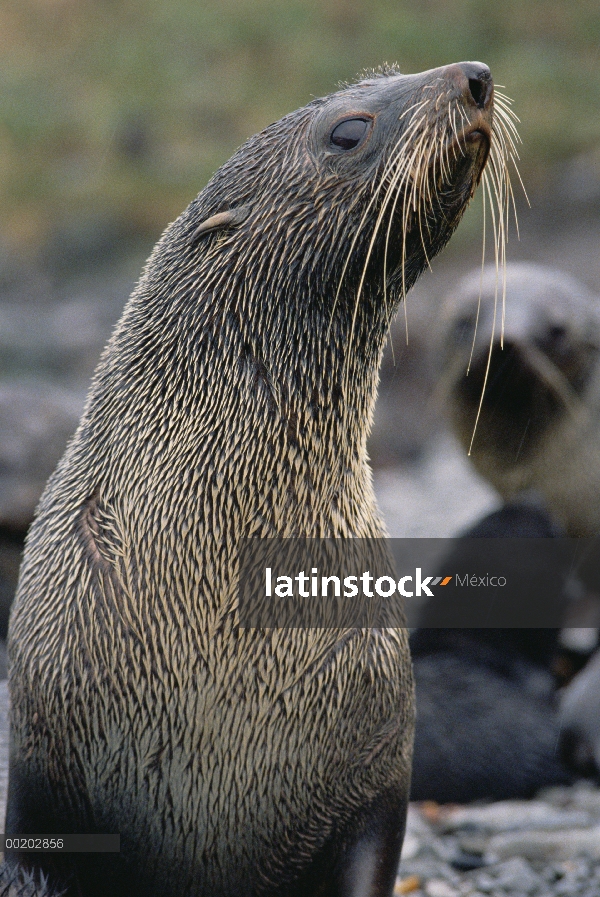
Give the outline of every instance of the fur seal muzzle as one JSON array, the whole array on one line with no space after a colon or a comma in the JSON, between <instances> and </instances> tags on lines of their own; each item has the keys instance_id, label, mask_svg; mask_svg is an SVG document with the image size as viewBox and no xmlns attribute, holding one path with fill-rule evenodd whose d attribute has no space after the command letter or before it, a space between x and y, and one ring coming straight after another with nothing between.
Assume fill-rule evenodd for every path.
<instances>
[{"instance_id":1,"label":"fur seal muzzle","mask_svg":"<svg viewBox=\"0 0 600 897\"><path fill-rule=\"evenodd\" d=\"M236 630L237 544L248 536L378 537L384 534L365 452L388 321L407 289L451 236L479 180L492 143L493 86L489 70L480 63L461 63L412 76L388 68L292 113L247 141L162 236L101 360L79 428L42 498L28 541L10 627L11 749L7 832L120 832L120 855L26 855L27 863L78 897L97 895L265 895L391 895L402 839L411 763L413 692L406 630Z\"/></svg>"}]
</instances>

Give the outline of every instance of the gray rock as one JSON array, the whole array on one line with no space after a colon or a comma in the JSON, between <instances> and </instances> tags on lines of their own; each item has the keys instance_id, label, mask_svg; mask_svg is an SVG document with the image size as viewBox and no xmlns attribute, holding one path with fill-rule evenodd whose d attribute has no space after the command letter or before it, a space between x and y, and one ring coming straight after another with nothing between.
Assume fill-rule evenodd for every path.
<instances>
[{"instance_id":1,"label":"gray rock","mask_svg":"<svg viewBox=\"0 0 600 897\"><path fill-rule=\"evenodd\" d=\"M477 875L475 882L476 886L482 893L487 894L492 893L496 886L495 880L488 872L484 872Z\"/></svg>"},{"instance_id":2,"label":"gray rock","mask_svg":"<svg viewBox=\"0 0 600 897\"><path fill-rule=\"evenodd\" d=\"M533 871L530 865L522 857L516 857L493 868L490 872L495 876L495 888L501 888L510 893L533 894L545 886L543 879Z\"/></svg>"},{"instance_id":3,"label":"gray rock","mask_svg":"<svg viewBox=\"0 0 600 897\"><path fill-rule=\"evenodd\" d=\"M425 892L428 897L459 897L460 893L458 890L443 879L430 879L425 885Z\"/></svg>"},{"instance_id":4,"label":"gray rock","mask_svg":"<svg viewBox=\"0 0 600 897\"><path fill-rule=\"evenodd\" d=\"M418 805L410 804L408 809L406 825L406 832L421 838L432 838L434 833L432 828L418 808Z\"/></svg>"},{"instance_id":5,"label":"gray rock","mask_svg":"<svg viewBox=\"0 0 600 897\"><path fill-rule=\"evenodd\" d=\"M413 859L417 856L420 851L421 845L420 839L412 833L407 832L403 843L402 852L402 859L405 861Z\"/></svg>"},{"instance_id":6,"label":"gray rock","mask_svg":"<svg viewBox=\"0 0 600 897\"><path fill-rule=\"evenodd\" d=\"M519 856L534 861L550 862L560 860L566 860L583 855L600 862L600 825L587 829L578 829L551 831L533 831L494 835L488 843L488 857L500 859Z\"/></svg>"},{"instance_id":7,"label":"gray rock","mask_svg":"<svg viewBox=\"0 0 600 897\"><path fill-rule=\"evenodd\" d=\"M399 867L399 877L406 878L415 875L423 882L431 880L443 879L453 886L458 887L461 881L461 877L449 864L438 858L427 856L419 856L415 859L406 861L402 860Z\"/></svg>"},{"instance_id":8,"label":"gray rock","mask_svg":"<svg viewBox=\"0 0 600 897\"><path fill-rule=\"evenodd\" d=\"M548 831L570 827L576 828L589 826L592 820L589 813L579 809L567 810L557 809L542 801L511 800L498 802L485 806L470 806L445 811L440 822L441 831L446 832L465 830L474 833L478 831L490 833L536 830Z\"/></svg>"},{"instance_id":9,"label":"gray rock","mask_svg":"<svg viewBox=\"0 0 600 897\"><path fill-rule=\"evenodd\" d=\"M537 794L537 798L557 808L569 808L574 807L588 811L591 815L600 820L600 789L592 781L584 780L579 780L571 786L554 786L543 789Z\"/></svg>"},{"instance_id":10,"label":"gray rock","mask_svg":"<svg viewBox=\"0 0 600 897\"><path fill-rule=\"evenodd\" d=\"M48 381L31 380L23 382L0 382L0 526L14 532L24 532L30 524L34 510L47 480L65 449L66 444L76 427L83 408L85 393L67 390Z\"/></svg>"}]
</instances>

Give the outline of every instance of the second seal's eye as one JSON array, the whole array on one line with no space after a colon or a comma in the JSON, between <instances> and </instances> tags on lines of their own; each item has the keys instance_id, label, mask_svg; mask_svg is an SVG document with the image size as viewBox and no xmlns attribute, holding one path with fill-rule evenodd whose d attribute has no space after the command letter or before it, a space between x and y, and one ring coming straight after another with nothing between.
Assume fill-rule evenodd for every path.
<instances>
[{"instance_id":1,"label":"second seal's eye","mask_svg":"<svg viewBox=\"0 0 600 897\"><path fill-rule=\"evenodd\" d=\"M336 126L331 133L330 142L334 145L344 150L348 150L357 146L365 135L368 129L370 121L360 118L354 118L343 121Z\"/></svg>"}]
</instances>

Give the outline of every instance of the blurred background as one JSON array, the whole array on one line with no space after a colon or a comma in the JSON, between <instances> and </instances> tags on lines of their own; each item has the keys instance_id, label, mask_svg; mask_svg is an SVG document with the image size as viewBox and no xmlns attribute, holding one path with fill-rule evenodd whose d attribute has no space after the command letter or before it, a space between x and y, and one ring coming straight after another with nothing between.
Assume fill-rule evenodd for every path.
<instances>
[{"instance_id":1,"label":"blurred background","mask_svg":"<svg viewBox=\"0 0 600 897\"><path fill-rule=\"evenodd\" d=\"M600 291L598 240L600 195L600 7L595 0L500 0L492 5L473 0L207 0L5 0L0 7L0 605L0 635L4 629L24 535L41 490L80 414L89 380L101 350L156 239L244 139L292 109L387 60L409 73L468 58L489 64L496 81L514 101L522 139L520 168L532 208L515 182L521 239L511 230L507 258L549 262L577 275L591 290ZM396 359L386 356L376 423L371 444L378 494L392 534L444 535L456 532L499 502L491 487L478 478L446 429L442 404L436 398L436 347L432 339L441 299L449 286L481 262L481 200L478 196L452 243L409 296L407 311L409 339L406 345L403 313L393 333Z\"/></svg>"}]
</instances>

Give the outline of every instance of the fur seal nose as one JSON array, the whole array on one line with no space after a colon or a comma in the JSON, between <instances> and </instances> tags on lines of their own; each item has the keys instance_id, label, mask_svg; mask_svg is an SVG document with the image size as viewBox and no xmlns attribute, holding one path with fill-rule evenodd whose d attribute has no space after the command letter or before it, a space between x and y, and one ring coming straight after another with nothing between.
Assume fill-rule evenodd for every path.
<instances>
[{"instance_id":1,"label":"fur seal nose","mask_svg":"<svg viewBox=\"0 0 600 897\"><path fill-rule=\"evenodd\" d=\"M468 82L468 89L471 96L478 108L485 109L491 99L493 86L493 82L490 70L485 64L478 62L463 62L458 65Z\"/></svg>"}]
</instances>

